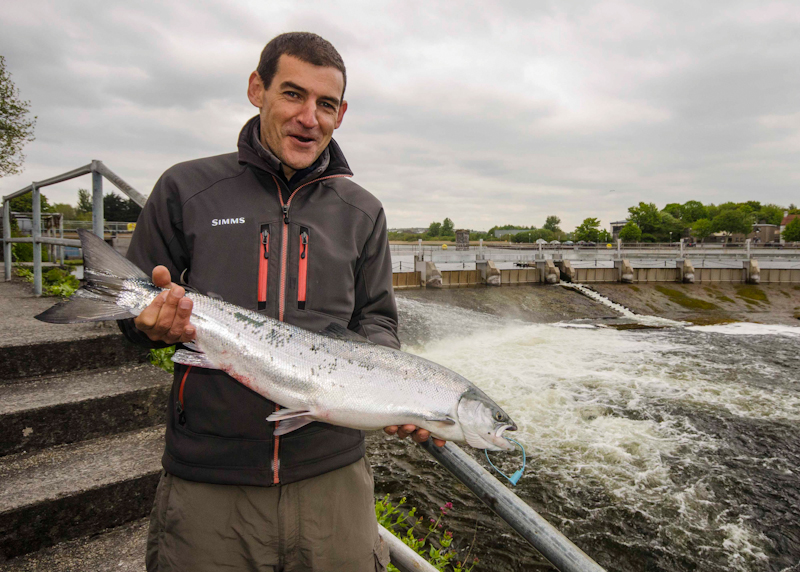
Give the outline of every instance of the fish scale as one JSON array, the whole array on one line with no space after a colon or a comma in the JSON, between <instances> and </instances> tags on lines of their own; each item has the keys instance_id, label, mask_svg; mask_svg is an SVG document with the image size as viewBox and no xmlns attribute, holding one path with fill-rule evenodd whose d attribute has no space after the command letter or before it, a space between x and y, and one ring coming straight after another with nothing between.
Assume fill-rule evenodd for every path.
<instances>
[{"instance_id":1,"label":"fish scale","mask_svg":"<svg viewBox=\"0 0 800 572\"><path fill-rule=\"evenodd\" d=\"M282 435L315 421L364 430L374 430L389 426L412 424L430 431L435 437L466 443L478 448L512 450L513 446L503 436L504 431L518 429L500 407L470 381L443 366L414 355L375 344L334 323L320 333L312 332L235 305L191 291L185 295L193 302L191 321L196 329L196 340L189 346L196 351L178 350L173 358L176 363L223 370L234 379L284 408L270 415L266 420L280 422L273 434ZM36 317L40 320L57 323L128 318L137 315L166 290L154 286L143 272L90 232L79 231L84 254L87 283L70 298Z\"/></svg>"}]
</instances>

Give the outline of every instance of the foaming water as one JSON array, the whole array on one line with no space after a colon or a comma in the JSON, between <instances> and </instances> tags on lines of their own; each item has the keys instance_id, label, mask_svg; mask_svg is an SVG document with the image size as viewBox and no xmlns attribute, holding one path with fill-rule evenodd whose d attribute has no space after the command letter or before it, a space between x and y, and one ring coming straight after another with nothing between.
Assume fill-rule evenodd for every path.
<instances>
[{"instance_id":1,"label":"foaming water","mask_svg":"<svg viewBox=\"0 0 800 572\"><path fill-rule=\"evenodd\" d=\"M800 477L795 476L798 454L796 422L800 417L800 384L797 380L799 328L734 328L730 326L627 331L582 324L532 324L506 320L467 310L398 298L407 350L456 370L482 388L506 410L520 427L516 436L527 448L531 467L519 485L520 495L546 499L550 516L603 553L613 554L615 569L694 570L778 570L800 557L798 525L784 522L781 515L798 514L797 499L772 489L775 474L800 488ZM765 520L794 528L788 540L765 529ZM494 460L507 472L517 469L516 457L497 455ZM780 441L788 435L795 435L792 444ZM761 506L774 501L778 506Z\"/></svg>"}]
</instances>

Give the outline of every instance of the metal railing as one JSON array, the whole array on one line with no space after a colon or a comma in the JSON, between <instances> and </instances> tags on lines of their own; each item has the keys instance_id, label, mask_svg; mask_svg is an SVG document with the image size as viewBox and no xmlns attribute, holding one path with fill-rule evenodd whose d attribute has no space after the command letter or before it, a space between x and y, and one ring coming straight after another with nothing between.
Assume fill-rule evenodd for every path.
<instances>
[{"instance_id":1,"label":"metal railing","mask_svg":"<svg viewBox=\"0 0 800 572\"><path fill-rule=\"evenodd\" d=\"M89 164L42 181L32 182L29 186L3 197L3 243L5 280L11 280L12 264L11 247L13 243L33 243L34 293L39 297L42 293L42 258L40 245L73 246L80 247L80 241L53 237L43 237L41 231L42 221L40 188L67 181L88 174L92 174L92 229L95 234L102 238L104 234L103 197L103 178L107 179L132 200L143 207L147 198L140 193L98 160L94 160ZM32 192L32 236L11 238L10 200L23 195Z\"/></svg>"}]
</instances>

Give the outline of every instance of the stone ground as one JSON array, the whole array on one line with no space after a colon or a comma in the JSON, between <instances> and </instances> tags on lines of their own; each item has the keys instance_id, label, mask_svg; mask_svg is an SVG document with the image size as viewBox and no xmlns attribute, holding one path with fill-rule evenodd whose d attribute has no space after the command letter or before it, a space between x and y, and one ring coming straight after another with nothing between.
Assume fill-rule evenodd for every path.
<instances>
[{"instance_id":1,"label":"stone ground","mask_svg":"<svg viewBox=\"0 0 800 572\"><path fill-rule=\"evenodd\" d=\"M119 331L115 322L105 323L101 322L91 323L58 325L40 322L33 317L46 310L56 303L59 299L50 297L34 297L33 292L33 285L15 278L10 281L0 280L0 332L0 346L17 346L26 344L94 338Z\"/></svg>"}]
</instances>

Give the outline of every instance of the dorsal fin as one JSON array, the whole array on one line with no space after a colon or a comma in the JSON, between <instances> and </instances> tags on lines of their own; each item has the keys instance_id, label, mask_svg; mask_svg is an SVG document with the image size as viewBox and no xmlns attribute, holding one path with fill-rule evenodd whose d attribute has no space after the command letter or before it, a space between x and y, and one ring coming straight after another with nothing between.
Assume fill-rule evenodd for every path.
<instances>
[{"instance_id":1,"label":"dorsal fin","mask_svg":"<svg viewBox=\"0 0 800 572\"><path fill-rule=\"evenodd\" d=\"M355 342L366 343L372 344L373 342L351 330L348 329L332 321L328 326L319 332L319 334L330 338Z\"/></svg>"}]
</instances>

